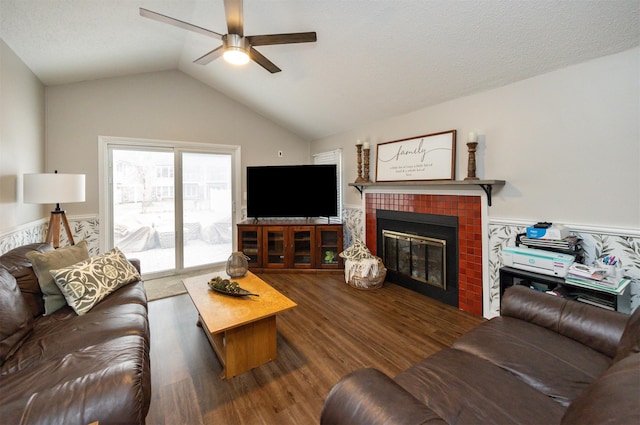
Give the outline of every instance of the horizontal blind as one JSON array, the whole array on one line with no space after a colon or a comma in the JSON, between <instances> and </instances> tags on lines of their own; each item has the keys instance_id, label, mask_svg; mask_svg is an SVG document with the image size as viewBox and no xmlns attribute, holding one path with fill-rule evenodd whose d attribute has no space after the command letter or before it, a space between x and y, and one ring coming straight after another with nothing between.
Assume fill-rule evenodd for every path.
<instances>
[{"instance_id":1,"label":"horizontal blind","mask_svg":"<svg viewBox=\"0 0 640 425\"><path fill-rule=\"evenodd\" d=\"M338 217L341 222L342 220L342 149L336 149L334 150L313 154L313 163L316 165L328 165L335 164L337 169L337 178L336 182L337 192Z\"/></svg>"}]
</instances>

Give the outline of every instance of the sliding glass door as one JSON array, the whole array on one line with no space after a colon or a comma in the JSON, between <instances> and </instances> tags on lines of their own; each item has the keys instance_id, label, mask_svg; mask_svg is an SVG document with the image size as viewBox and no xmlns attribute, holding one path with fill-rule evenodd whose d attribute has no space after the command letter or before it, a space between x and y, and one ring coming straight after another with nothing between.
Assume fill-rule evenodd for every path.
<instances>
[{"instance_id":1,"label":"sliding glass door","mask_svg":"<svg viewBox=\"0 0 640 425\"><path fill-rule=\"evenodd\" d=\"M163 151L132 149L112 149L112 167L111 204L113 221L112 226L113 245L129 256L139 258L144 266L144 271L150 273L176 269L175 240L175 197L174 154L170 151Z\"/></svg>"},{"instance_id":2,"label":"sliding glass door","mask_svg":"<svg viewBox=\"0 0 640 425\"><path fill-rule=\"evenodd\" d=\"M232 227L232 208L231 159L230 155L199 153L182 153L182 202L184 267L192 267L217 262L226 261L230 254L233 236Z\"/></svg>"},{"instance_id":3,"label":"sliding glass door","mask_svg":"<svg viewBox=\"0 0 640 425\"><path fill-rule=\"evenodd\" d=\"M236 171L236 153L234 149L197 149L174 146L168 147L137 143L129 145L122 143L110 143L105 149L108 160L108 185L107 196L109 208L105 215L107 221L108 245L117 247L130 257L140 258L144 275L169 275L188 269L223 263L234 249L234 178Z\"/></svg>"}]
</instances>

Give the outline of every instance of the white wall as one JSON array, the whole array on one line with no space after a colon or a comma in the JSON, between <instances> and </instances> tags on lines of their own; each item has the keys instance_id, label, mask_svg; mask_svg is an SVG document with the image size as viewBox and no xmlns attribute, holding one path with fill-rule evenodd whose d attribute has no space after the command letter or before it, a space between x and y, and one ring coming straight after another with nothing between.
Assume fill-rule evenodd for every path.
<instances>
[{"instance_id":1,"label":"white wall","mask_svg":"<svg viewBox=\"0 0 640 425\"><path fill-rule=\"evenodd\" d=\"M46 169L51 173L55 168L61 172L86 174L87 196L86 203L65 205L71 214L97 214L99 210L98 197L98 136L112 136L233 145L241 145L243 176L245 167L249 165L299 164L309 162L309 143L299 137L207 86L178 71L166 71L56 86L46 87L46 138L47 142ZM284 158L277 158L277 150L284 150Z\"/></svg>"},{"instance_id":2,"label":"white wall","mask_svg":"<svg viewBox=\"0 0 640 425\"><path fill-rule=\"evenodd\" d=\"M44 163L44 126L45 122L44 101L44 86L29 69L0 38L0 234L32 221L43 218L46 213L42 205L23 204L22 183L22 174L43 172Z\"/></svg>"},{"instance_id":3,"label":"white wall","mask_svg":"<svg viewBox=\"0 0 640 425\"><path fill-rule=\"evenodd\" d=\"M493 205L489 210L490 217L520 219L532 222L543 220L565 223L640 229L640 48L601 58L488 91L378 122L341 134L315 141L311 145L312 153L344 147L345 181L354 182L356 175L355 140L367 139L373 144L454 129L458 130L456 179L460 180L467 176L467 133L474 130L480 134L477 176L481 178L507 180L506 186L494 192ZM346 187L345 205L357 207L361 206L360 195L353 187ZM375 179L375 146L373 146L371 180Z\"/></svg>"},{"instance_id":4,"label":"white wall","mask_svg":"<svg viewBox=\"0 0 640 425\"><path fill-rule=\"evenodd\" d=\"M471 129L481 134L477 175L481 178L507 180L507 186L495 192L489 216L533 221L544 220L579 224L640 229L640 48L594 60L506 86L378 122L311 143L313 153L340 147L344 148L345 182L356 178L355 139L368 139L372 144L451 129L458 129L457 158L457 179L465 178L467 170L466 135ZM68 208L71 214L97 213L97 135L164 139L241 145L243 165L308 162L308 143L216 91L177 71L167 71L46 88L47 171L87 172L87 202ZM46 216L46 208L22 203L21 180L22 173L43 171L44 116L43 87L34 75L4 43L0 40L0 232ZM360 207L360 195L354 188L346 187L346 205ZM375 151L373 147L371 176L375 177ZM285 150L285 158L277 159L276 151Z\"/></svg>"}]
</instances>

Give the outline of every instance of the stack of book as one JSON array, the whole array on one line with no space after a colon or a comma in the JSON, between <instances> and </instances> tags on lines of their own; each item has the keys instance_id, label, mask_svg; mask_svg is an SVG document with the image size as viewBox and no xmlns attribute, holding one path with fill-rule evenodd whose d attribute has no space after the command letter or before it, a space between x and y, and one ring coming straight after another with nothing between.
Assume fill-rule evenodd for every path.
<instances>
[{"instance_id":1,"label":"stack of book","mask_svg":"<svg viewBox=\"0 0 640 425\"><path fill-rule=\"evenodd\" d=\"M630 282L630 279L616 276L608 276L606 268L601 268L584 265L585 264L574 263L569 268L568 274L565 278L565 282L571 285L578 286L619 294L623 292Z\"/></svg>"}]
</instances>

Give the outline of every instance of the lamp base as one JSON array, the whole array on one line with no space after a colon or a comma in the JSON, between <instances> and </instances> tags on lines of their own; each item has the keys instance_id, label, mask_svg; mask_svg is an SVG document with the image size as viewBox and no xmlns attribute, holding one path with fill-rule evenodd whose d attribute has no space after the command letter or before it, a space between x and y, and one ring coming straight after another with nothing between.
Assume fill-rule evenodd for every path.
<instances>
[{"instance_id":1,"label":"lamp base","mask_svg":"<svg viewBox=\"0 0 640 425\"><path fill-rule=\"evenodd\" d=\"M55 249L59 248L60 244L60 232L61 222L65 229L67 237L71 246L75 244L66 215L66 211L57 209L51 212L47 234L45 242L51 244Z\"/></svg>"}]
</instances>

